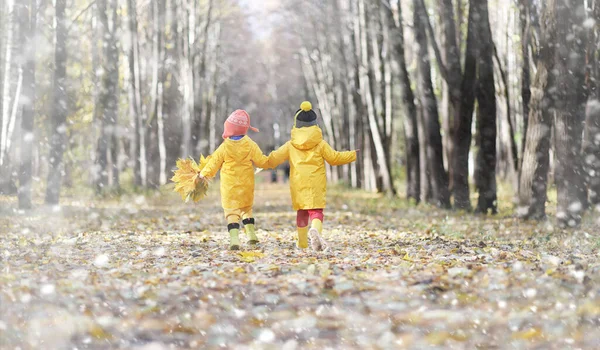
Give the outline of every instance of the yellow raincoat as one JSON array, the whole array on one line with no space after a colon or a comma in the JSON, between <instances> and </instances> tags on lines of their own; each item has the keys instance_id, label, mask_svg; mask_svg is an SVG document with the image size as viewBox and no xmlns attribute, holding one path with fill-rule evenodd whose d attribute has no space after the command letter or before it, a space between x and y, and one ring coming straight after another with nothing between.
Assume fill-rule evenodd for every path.
<instances>
[{"instance_id":1,"label":"yellow raincoat","mask_svg":"<svg viewBox=\"0 0 600 350\"><path fill-rule=\"evenodd\" d=\"M291 140L269 155L269 167L275 167L288 159L290 163L290 191L294 210L326 208L326 175L325 160L331 165L343 165L356 160L356 151L337 152L323 139L321 130L317 125L300 128L293 128L291 132Z\"/></svg>"},{"instance_id":2,"label":"yellow raincoat","mask_svg":"<svg viewBox=\"0 0 600 350\"><path fill-rule=\"evenodd\" d=\"M252 207L254 200L255 172L253 164L261 168L266 168L268 159L262 152L257 144L247 136L239 140L226 139L211 156L208 163L201 172L201 175L208 178L214 177L219 169L221 169L221 175L220 186L222 206L225 209L236 209Z\"/></svg>"}]
</instances>

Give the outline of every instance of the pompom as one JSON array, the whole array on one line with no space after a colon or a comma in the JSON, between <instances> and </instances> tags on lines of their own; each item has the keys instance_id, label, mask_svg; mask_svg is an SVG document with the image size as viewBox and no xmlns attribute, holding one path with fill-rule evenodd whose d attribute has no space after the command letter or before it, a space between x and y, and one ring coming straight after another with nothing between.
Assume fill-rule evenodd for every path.
<instances>
[{"instance_id":1,"label":"pompom","mask_svg":"<svg viewBox=\"0 0 600 350\"><path fill-rule=\"evenodd\" d=\"M312 110L312 105L309 101L305 101L301 103L300 107L303 111L307 112L311 110Z\"/></svg>"}]
</instances>

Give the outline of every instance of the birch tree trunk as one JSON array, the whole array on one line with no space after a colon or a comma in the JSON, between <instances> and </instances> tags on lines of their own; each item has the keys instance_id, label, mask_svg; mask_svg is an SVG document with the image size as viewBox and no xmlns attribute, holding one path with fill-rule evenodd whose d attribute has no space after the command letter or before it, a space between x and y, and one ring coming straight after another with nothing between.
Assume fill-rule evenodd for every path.
<instances>
[{"instance_id":1,"label":"birch tree trunk","mask_svg":"<svg viewBox=\"0 0 600 350\"><path fill-rule=\"evenodd\" d=\"M364 0L359 0L359 22L362 29L360 33L360 38L361 66L359 78L361 93L366 101L368 122L370 130L370 134L373 140L374 147L374 151L380 167L384 191L389 194L393 194L394 192L389 164L389 159L385 159L385 152L379 126L376 119L374 102L370 87L371 83L368 72L369 70L369 61L367 37L367 33L368 29L367 25L368 19L366 13Z\"/></svg>"},{"instance_id":2,"label":"birch tree trunk","mask_svg":"<svg viewBox=\"0 0 600 350\"><path fill-rule=\"evenodd\" d=\"M35 115L34 109L35 101L35 68L36 62L33 42L36 32L36 17L37 11L36 0L29 0L27 4L21 4L19 14L21 39L24 46L24 56L25 60L22 64L23 74L23 95L21 99L22 110L21 129L21 141L18 197L19 203L19 209L31 209L32 205L31 195L32 175L33 143L35 138L34 133L34 123Z\"/></svg>"},{"instance_id":3,"label":"birch tree trunk","mask_svg":"<svg viewBox=\"0 0 600 350\"><path fill-rule=\"evenodd\" d=\"M166 0L158 0L152 2L151 9L153 21L152 36L152 74L151 97L151 115L148 124L150 133L148 147L149 156L148 169L148 184L153 188L159 188L160 185L166 183L166 176L165 172L166 162L166 154L164 140L163 105L163 89L165 78L163 63L165 60L165 55L163 42L164 38L166 7Z\"/></svg>"},{"instance_id":4,"label":"birch tree trunk","mask_svg":"<svg viewBox=\"0 0 600 350\"><path fill-rule=\"evenodd\" d=\"M554 43L556 39L556 14L555 9L557 0L549 0L544 11L541 29L539 55L536 74L531 89L530 111L528 119L528 125L525 149L523 156L518 193L519 193L517 215L522 218L531 219L541 219L545 217L545 204L547 197L547 180L549 168L549 152L554 98L553 94L556 90L553 72L555 64L554 49Z\"/></svg>"},{"instance_id":5,"label":"birch tree trunk","mask_svg":"<svg viewBox=\"0 0 600 350\"><path fill-rule=\"evenodd\" d=\"M447 114L448 122L445 130L445 134L447 138L447 147L446 151L447 155L449 180L449 187L454 193L454 167L449 165L454 164L456 141L455 136L456 120L460 118L461 88L462 73L460 44L461 26L460 22L456 23L452 1L442 0L438 0L437 3L440 13L440 17L443 45L442 64L442 72L446 72L442 76L445 80L447 86L449 101ZM457 18L462 19L460 1L457 4ZM436 45L432 37L432 45ZM425 6L422 1L421 5Z\"/></svg>"},{"instance_id":6,"label":"birch tree trunk","mask_svg":"<svg viewBox=\"0 0 600 350\"><path fill-rule=\"evenodd\" d=\"M448 176L443 165L443 151L442 140L440 132L440 125L436 98L434 94L431 78L431 69L428 48L428 43L425 24L426 20L424 11L421 7L420 0L413 0L414 12L415 41L418 47L417 50L418 54L419 88L423 110L424 127L426 131L425 135L427 142L427 169L430 175L432 195L432 204L444 208L449 208L450 204L448 186Z\"/></svg>"},{"instance_id":7,"label":"birch tree trunk","mask_svg":"<svg viewBox=\"0 0 600 350\"><path fill-rule=\"evenodd\" d=\"M471 131L475 97L476 93L478 40L477 36L479 13L479 7L475 5L469 7L467 41L465 55L464 71L462 76L459 112L455 121L455 138L454 159L453 166L454 170L453 174L454 178L453 182L454 204L456 209L470 210L471 208L469 185L469 156L472 139Z\"/></svg>"},{"instance_id":8,"label":"birch tree trunk","mask_svg":"<svg viewBox=\"0 0 600 350\"><path fill-rule=\"evenodd\" d=\"M393 67L398 78L402 96L402 104L404 108L404 127L405 153L407 182L406 186L407 198L419 203L421 182L420 176L419 141L417 117L417 109L414 101L415 97L412 89L411 82L407 67L405 55L405 49L404 32L402 24L402 7L401 0L397 0L396 4L398 11L399 24L396 24L390 1L386 1L383 7L386 15L387 23L390 33L390 43L393 59L396 63Z\"/></svg>"},{"instance_id":9,"label":"birch tree trunk","mask_svg":"<svg viewBox=\"0 0 600 350\"><path fill-rule=\"evenodd\" d=\"M531 83L530 62L530 58L529 49L531 33L529 15L530 17L530 1L526 0L519 0L519 18L520 24L522 64L521 67L521 89L523 128L522 148L521 151L523 153L525 148L528 125L529 107L531 96L531 91L530 87Z\"/></svg>"},{"instance_id":10,"label":"birch tree trunk","mask_svg":"<svg viewBox=\"0 0 600 350\"><path fill-rule=\"evenodd\" d=\"M494 66L493 62L494 48L488 13L488 0L482 0L476 3L472 1L471 6L479 6L479 15L477 28L480 38L480 44L478 66L478 91L477 96L479 113L477 127L480 146L476 160L482 170L479 174L479 179L475 182L479 194L476 212L485 213L489 210L493 214L497 214L496 154L496 131L496 94L494 80Z\"/></svg>"},{"instance_id":11,"label":"birch tree trunk","mask_svg":"<svg viewBox=\"0 0 600 350\"><path fill-rule=\"evenodd\" d=\"M580 225L582 213L587 207L587 190L585 186L581 153L583 125L585 118L585 108L588 94L585 82L586 57L585 52L585 31L582 24L585 20L584 0L556 1L556 13L557 33L555 67L554 74L556 74L555 127L554 139L556 156L555 175L558 196L557 211L558 224L563 227L575 227Z\"/></svg>"},{"instance_id":12,"label":"birch tree trunk","mask_svg":"<svg viewBox=\"0 0 600 350\"><path fill-rule=\"evenodd\" d=\"M599 90L600 86L600 77L598 63L600 56L600 48L598 45L600 38L600 1L596 0L589 2L588 8L590 15L596 22L596 27L589 30L588 35L588 40L587 60L589 69L587 86L590 93L589 100L587 103L585 127L583 141L584 167L589 195L588 200L593 210L600 211L600 94Z\"/></svg>"},{"instance_id":13,"label":"birch tree trunk","mask_svg":"<svg viewBox=\"0 0 600 350\"><path fill-rule=\"evenodd\" d=\"M118 114L119 52L117 46L117 35L116 31L118 27L117 4L115 0L98 0L97 5L101 28L103 53L103 73L98 101L100 106L100 112L98 113L100 130L97 147L96 167L97 171L96 178L96 192L100 194L109 191L109 185L118 190L119 169L117 163L118 144L116 132ZM109 13L111 14L109 22Z\"/></svg>"},{"instance_id":14,"label":"birch tree trunk","mask_svg":"<svg viewBox=\"0 0 600 350\"><path fill-rule=\"evenodd\" d=\"M55 7L56 33L54 65L55 66L53 82L54 80L53 99L51 117L51 128L49 162L49 170L48 174L46 196L45 200L46 204L55 205L59 203L62 175L62 166L63 154L67 144L67 132L66 119L68 111L66 88L66 63L67 59L65 14L66 0L56 0Z\"/></svg>"},{"instance_id":15,"label":"birch tree trunk","mask_svg":"<svg viewBox=\"0 0 600 350\"><path fill-rule=\"evenodd\" d=\"M136 0L127 0L128 21L130 38L130 44L128 56L130 83L129 89L130 97L130 111L134 124L134 134L132 152L131 158L135 160L134 167L134 184L138 187L145 187L147 183L146 133L145 119L143 112L141 93L141 79L139 51L137 15Z\"/></svg>"},{"instance_id":16,"label":"birch tree trunk","mask_svg":"<svg viewBox=\"0 0 600 350\"><path fill-rule=\"evenodd\" d=\"M6 8L6 24L5 28L6 34L6 40L4 49L3 74L2 107L0 119L0 193L8 194L12 194L14 186L9 154L12 140L12 127L16 121L16 109L20 95L20 89L22 82L22 70L13 71L13 64L14 48L19 47L19 43L14 41L14 33L19 30L16 25L15 6L14 1L8 1ZM14 100L11 96L14 90ZM15 76L17 82L15 87Z\"/></svg>"},{"instance_id":17,"label":"birch tree trunk","mask_svg":"<svg viewBox=\"0 0 600 350\"><path fill-rule=\"evenodd\" d=\"M14 20L14 0L8 0L6 8L7 11L5 19L6 19L5 28L6 36L3 66L3 80L2 103L0 131L0 171L7 168L5 164L10 137L8 134L9 125L11 120L11 90L12 86L11 82L12 78L12 63ZM6 173L2 173L2 177L5 182L6 179Z\"/></svg>"}]
</instances>

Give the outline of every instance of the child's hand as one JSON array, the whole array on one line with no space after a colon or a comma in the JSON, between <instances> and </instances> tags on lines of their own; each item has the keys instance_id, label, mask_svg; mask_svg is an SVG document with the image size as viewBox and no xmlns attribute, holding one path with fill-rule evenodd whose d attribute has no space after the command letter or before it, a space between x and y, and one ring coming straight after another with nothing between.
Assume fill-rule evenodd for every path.
<instances>
[{"instance_id":1,"label":"child's hand","mask_svg":"<svg viewBox=\"0 0 600 350\"><path fill-rule=\"evenodd\" d=\"M358 154L360 151L360 149L356 149L355 152Z\"/></svg>"}]
</instances>

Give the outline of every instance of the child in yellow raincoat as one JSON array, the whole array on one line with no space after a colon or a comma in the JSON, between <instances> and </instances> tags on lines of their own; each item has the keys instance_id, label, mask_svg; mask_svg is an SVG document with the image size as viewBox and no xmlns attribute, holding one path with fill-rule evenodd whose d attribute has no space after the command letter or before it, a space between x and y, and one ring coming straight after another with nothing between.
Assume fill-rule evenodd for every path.
<instances>
[{"instance_id":1,"label":"child in yellow raincoat","mask_svg":"<svg viewBox=\"0 0 600 350\"><path fill-rule=\"evenodd\" d=\"M321 237L324 216L323 211L326 205L326 174L325 161L331 165L343 165L356 160L356 151L337 152L323 138L321 130L317 124L317 115L313 110L310 102L306 101L301 104L301 108L296 112L294 126L291 132L291 140L269 155L269 166L274 167L289 159L290 166L290 187L293 209L297 211L297 230L298 236L297 247L304 249L308 247L308 237L310 236L311 245L314 250L322 250L324 241Z\"/></svg>"},{"instance_id":2,"label":"child in yellow raincoat","mask_svg":"<svg viewBox=\"0 0 600 350\"><path fill-rule=\"evenodd\" d=\"M252 210L254 199L255 174L254 165L260 168L266 168L268 159L262 152L259 147L251 138L246 135L248 129L258 132L256 128L250 127L250 118L247 112L243 110L235 110L227 119L224 124L223 142L211 156L207 164L200 173L200 177L213 178L221 168L221 177L220 186L222 205L228 224L228 229L230 236L230 250L239 250L240 246L239 233L240 226L239 222L242 220L250 244L258 244L255 228L255 221L252 214Z\"/></svg>"}]
</instances>

